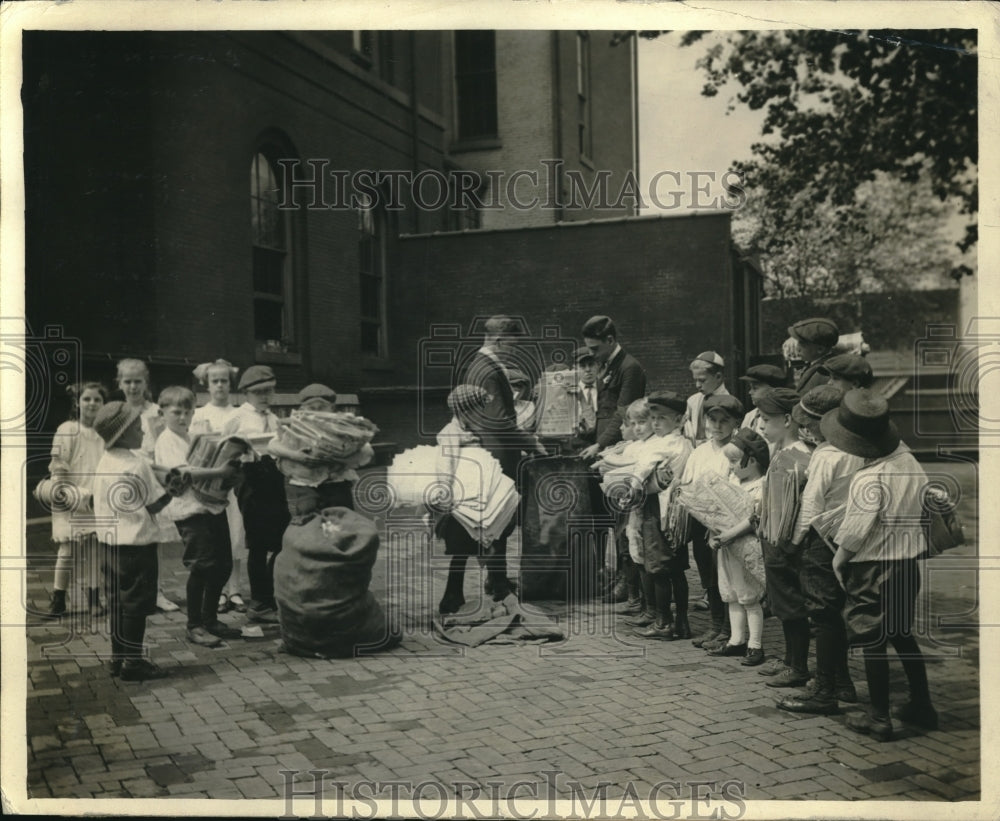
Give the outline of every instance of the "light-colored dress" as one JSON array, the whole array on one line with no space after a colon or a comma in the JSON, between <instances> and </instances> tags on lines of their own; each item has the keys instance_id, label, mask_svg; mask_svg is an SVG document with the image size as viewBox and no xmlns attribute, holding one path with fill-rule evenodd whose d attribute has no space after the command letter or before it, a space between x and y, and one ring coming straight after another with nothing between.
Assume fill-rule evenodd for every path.
<instances>
[{"instance_id":1,"label":"light-colored dress","mask_svg":"<svg viewBox=\"0 0 1000 821\"><path fill-rule=\"evenodd\" d=\"M96 531L88 514L92 509L92 495L95 471L104 451L104 442L93 429L82 425L77 421L66 421L59 426L53 438L49 471L56 483L56 492L66 500L66 505L52 504L52 537L55 542L73 542L74 530L77 536Z\"/></svg>"},{"instance_id":2,"label":"light-colored dress","mask_svg":"<svg viewBox=\"0 0 1000 821\"><path fill-rule=\"evenodd\" d=\"M190 429L192 435L203 433L221 433L225 427L238 413L238 409L233 405L219 406L210 403L195 410ZM232 548L233 559L241 558L246 548L244 524L234 491L230 490L226 512Z\"/></svg>"},{"instance_id":3,"label":"light-colored dress","mask_svg":"<svg viewBox=\"0 0 1000 821\"><path fill-rule=\"evenodd\" d=\"M751 605L759 603L765 593L765 574L762 547L756 534L750 532L721 547L718 552L718 572L720 596L726 603L737 602L743 605ZM731 481L747 494L755 505L759 506L763 477L741 484L732 477Z\"/></svg>"}]
</instances>

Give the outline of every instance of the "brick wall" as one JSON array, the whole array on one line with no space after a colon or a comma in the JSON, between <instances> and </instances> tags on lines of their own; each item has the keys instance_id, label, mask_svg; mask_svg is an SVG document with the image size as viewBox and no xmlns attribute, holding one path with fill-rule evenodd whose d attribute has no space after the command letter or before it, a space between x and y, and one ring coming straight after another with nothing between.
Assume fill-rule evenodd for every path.
<instances>
[{"instance_id":1,"label":"brick wall","mask_svg":"<svg viewBox=\"0 0 1000 821\"><path fill-rule=\"evenodd\" d=\"M731 292L734 273L730 254L728 213L651 219L629 219L511 231L479 232L403 238L394 288L396 354L391 378L360 392L365 408L378 401L388 415L376 420L399 441L412 443L421 432L415 422L419 399L411 390L425 377L440 385L447 380L447 368L421 368L421 355L433 328L458 325L462 336L453 346L477 347L480 338L465 338L474 318L500 313L521 317L536 337L547 327L557 329L563 344L542 345L545 350L572 347L580 342L580 328L591 315L607 312L618 324L621 344L645 366L650 389L672 389L686 395L693 389L687 363L701 351L712 348L730 360L740 320L733 316ZM392 397L398 398L409 418L392 419ZM443 401L443 395L435 395L427 403ZM434 409L428 406L424 415L431 419Z\"/></svg>"}]
</instances>

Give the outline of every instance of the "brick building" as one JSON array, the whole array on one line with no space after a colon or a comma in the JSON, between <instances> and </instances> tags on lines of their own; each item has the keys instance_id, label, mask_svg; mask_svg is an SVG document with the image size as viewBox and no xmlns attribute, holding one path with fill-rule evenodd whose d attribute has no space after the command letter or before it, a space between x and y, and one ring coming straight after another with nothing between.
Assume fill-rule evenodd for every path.
<instances>
[{"instance_id":1,"label":"brick building","mask_svg":"<svg viewBox=\"0 0 1000 821\"><path fill-rule=\"evenodd\" d=\"M84 376L111 382L116 358L135 355L149 360L155 391L169 383L190 384L192 365L222 355L244 368L254 362L273 365L283 391L317 380L360 395L363 408L401 445L416 441L410 400L421 381L418 353L432 323L467 326L474 316L501 311L522 315L529 326L557 325L573 337L588 315L604 310L619 320L627 345L647 363L652 383L687 389L670 381L697 351L714 346L737 365L757 349L757 276L731 249L727 214L652 220L634 218L635 201L626 194L638 163L634 45L611 46L608 32L28 32L23 37L26 212L26 308L32 329L57 324L82 343ZM53 402L51 428L67 409ZM531 207L511 208L510 193Z\"/></svg>"}]
</instances>

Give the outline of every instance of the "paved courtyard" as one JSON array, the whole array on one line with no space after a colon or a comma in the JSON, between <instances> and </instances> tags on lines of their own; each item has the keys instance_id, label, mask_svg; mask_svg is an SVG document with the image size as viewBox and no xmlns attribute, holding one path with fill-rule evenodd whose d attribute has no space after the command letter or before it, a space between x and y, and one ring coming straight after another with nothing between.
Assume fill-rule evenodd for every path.
<instances>
[{"instance_id":1,"label":"paved courtyard","mask_svg":"<svg viewBox=\"0 0 1000 821\"><path fill-rule=\"evenodd\" d=\"M221 649L205 649L185 642L183 611L151 617L147 637L153 658L172 674L161 682L126 683L110 677L102 662L108 648L103 625L92 624L81 611L81 595L71 593L73 614L59 623L28 619L27 792L33 798L281 798L293 780L296 792L312 790L316 770L327 771L319 786L327 797L360 782L437 782L452 791L497 790L522 781L521 795L564 799L593 793L603 781L610 802L633 791L642 800L659 781L706 782L716 798L735 790L745 799L978 801L981 758L974 493L962 502L970 544L926 565L919 627L942 729L928 734L897 724L897 739L882 744L846 729L844 716L808 717L782 713L774 701L785 692L764 686L766 679L730 658L711 658L688 642L653 642L636 638L604 604L525 604L526 611L555 617L568 636L563 642L459 648L442 642L431 632L430 615L443 589L446 565L441 558L431 561L421 538L388 538L381 547L372 590L394 613L406 634L402 646L388 653L350 660L312 661L279 653L277 628L266 628L264 638L231 641ZM45 524L29 526L28 606L43 613L50 593L54 555ZM170 549L160 574L172 599L183 602L185 576L178 549ZM781 646L779 623L766 620L764 652ZM892 661L894 695L906 693L901 666ZM851 666L863 702L867 694L860 659ZM479 576L468 573L465 597L475 600ZM418 532L415 522L392 522L393 533ZM692 627L699 632L707 614L692 611ZM694 571L690 573L692 597L701 594ZM231 613L223 619L237 627L243 618ZM967 489L972 471L956 474Z\"/></svg>"}]
</instances>

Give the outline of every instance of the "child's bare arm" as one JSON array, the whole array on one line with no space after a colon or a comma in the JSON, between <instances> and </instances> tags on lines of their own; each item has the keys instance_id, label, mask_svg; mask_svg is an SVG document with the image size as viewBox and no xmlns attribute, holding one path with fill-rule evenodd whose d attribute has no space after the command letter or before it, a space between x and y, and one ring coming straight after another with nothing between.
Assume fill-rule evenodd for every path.
<instances>
[{"instance_id":1,"label":"child's bare arm","mask_svg":"<svg viewBox=\"0 0 1000 821\"><path fill-rule=\"evenodd\" d=\"M717 548L738 538L751 532L753 528L749 518L736 525L710 538L709 542L712 547Z\"/></svg>"}]
</instances>

